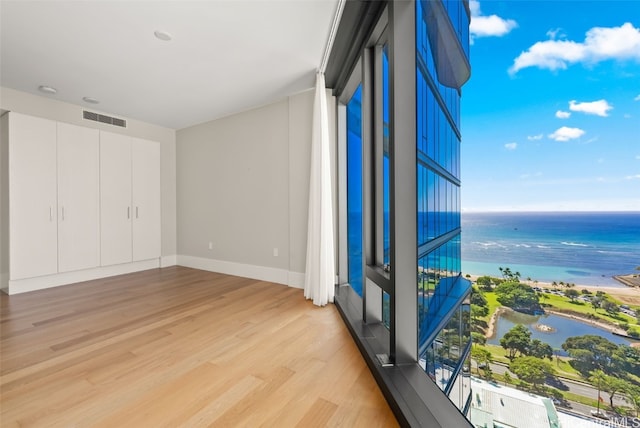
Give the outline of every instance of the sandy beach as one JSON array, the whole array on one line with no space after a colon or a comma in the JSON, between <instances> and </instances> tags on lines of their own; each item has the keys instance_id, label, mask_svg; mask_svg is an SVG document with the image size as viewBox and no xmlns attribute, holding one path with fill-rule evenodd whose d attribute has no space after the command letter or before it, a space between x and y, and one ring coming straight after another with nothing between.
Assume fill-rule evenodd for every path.
<instances>
[{"instance_id":1,"label":"sandy beach","mask_svg":"<svg viewBox=\"0 0 640 428\"><path fill-rule=\"evenodd\" d=\"M593 293L600 291L604 292L621 301L627 304L636 305L640 305L640 288L636 288L625 286L621 284L619 287L609 286L592 286L576 284L574 288L579 291L586 289ZM567 288L559 285L555 287L550 282L539 282L527 281L520 278L521 283L534 287L562 290ZM476 275L470 274L470 280L475 281L482 275Z\"/></svg>"}]
</instances>

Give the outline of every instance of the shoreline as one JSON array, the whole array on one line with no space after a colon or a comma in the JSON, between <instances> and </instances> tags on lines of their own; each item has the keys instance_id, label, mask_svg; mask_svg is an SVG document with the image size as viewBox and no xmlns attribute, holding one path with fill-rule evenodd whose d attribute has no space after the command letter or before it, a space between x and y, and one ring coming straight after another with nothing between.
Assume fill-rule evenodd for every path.
<instances>
[{"instance_id":1,"label":"shoreline","mask_svg":"<svg viewBox=\"0 0 640 428\"><path fill-rule=\"evenodd\" d=\"M634 338L627 336L626 331L618 327L614 327L614 326L603 321L600 321L563 312L549 309L545 308L545 313L550 314L556 315L571 319L594 326L620 336L634 340Z\"/></svg>"},{"instance_id":2,"label":"shoreline","mask_svg":"<svg viewBox=\"0 0 640 428\"><path fill-rule=\"evenodd\" d=\"M503 306L499 306L496 310L492 315L488 323L487 332L486 330L485 335L486 339L490 339L494 337L496 333L495 330L497 324L497 320L499 316L506 312L513 311L513 309Z\"/></svg>"},{"instance_id":3,"label":"shoreline","mask_svg":"<svg viewBox=\"0 0 640 428\"><path fill-rule=\"evenodd\" d=\"M585 289L593 293L600 291L604 292L621 301L627 304L640 305L640 288L630 286L622 285L618 287L614 286L599 286L576 284L573 288L580 291ZM554 286L549 282L538 281L538 282L524 280L520 278L520 283L533 287L548 288L554 290L561 290L566 288L559 285ZM496 278L500 278L498 276L486 275L468 274L464 273L463 277L474 282L481 276L491 276ZM466 275L469 275L468 279ZM624 276L628 275L619 275Z\"/></svg>"}]
</instances>

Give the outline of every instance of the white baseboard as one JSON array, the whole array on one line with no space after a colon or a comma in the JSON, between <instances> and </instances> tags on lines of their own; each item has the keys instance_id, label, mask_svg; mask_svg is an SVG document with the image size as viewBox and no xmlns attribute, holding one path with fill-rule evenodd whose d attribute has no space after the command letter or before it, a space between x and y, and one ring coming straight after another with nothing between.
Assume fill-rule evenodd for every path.
<instances>
[{"instance_id":1,"label":"white baseboard","mask_svg":"<svg viewBox=\"0 0 640 428\"><path fill-rule=\"evenodd\" d=\"M49 288L80 282L118 275L161 267L159 258L142 261L110 266L100 267L78 271L61 273L31 278L8 281L8 294L12 295L21 293Z\"/></svg>"},{"instance_id":2,"label":"white baseboard","mask_svg":"<svg viewBox=\"0 0 640 428\"><path fill-rule=\"evenodd\" d=\"M270 282L278 283L296 288L304 288L304 281L305 277L304 273L292 272L282 269L224 261L185 255L177 255L177 264L181 266L204 270L208 271L249 278Z\"/></svg>"},{"instance_id":3,"label":"white baseboard","mask_svg":"<svg viewBox=\"0 0 640 428\"><path fill-rule=\"evenodd\" d=\"M177 255L173 254L175 255L163 256L161 257L160 262L160 267L164 268L165 267L174 266L178 264L177 261Z\"/></svg>"},{"instance_id":4,"label":"white baseboard","mask_svg":"<svg viewBox=\"0 0 640 428\"><path fill-rule=\"evenodd\" d=\"M305 273L293 272L288 272L289 276L288 277L288 285L295 288L304 289L305 281Z\"/></svg>"}]
</instances>

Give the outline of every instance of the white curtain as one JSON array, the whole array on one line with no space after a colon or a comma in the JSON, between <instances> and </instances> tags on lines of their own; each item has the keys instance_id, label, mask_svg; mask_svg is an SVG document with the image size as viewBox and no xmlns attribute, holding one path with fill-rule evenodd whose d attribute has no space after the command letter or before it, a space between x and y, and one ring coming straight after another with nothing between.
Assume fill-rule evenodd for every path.
<instances>
[{"instance_id":1,"label":"white curtain","mask_svg":"<svg viewBox=\"0 0 640 428\"><path fill-rule=\"evenodd\" d=\"M304 294L307 299L312 299L315 305L322 306L334 301L335 262L332 189L329 128L324 73L317 73L315 97L313 112L309 202L306 268Z\"/></svg>"}]
</instances>

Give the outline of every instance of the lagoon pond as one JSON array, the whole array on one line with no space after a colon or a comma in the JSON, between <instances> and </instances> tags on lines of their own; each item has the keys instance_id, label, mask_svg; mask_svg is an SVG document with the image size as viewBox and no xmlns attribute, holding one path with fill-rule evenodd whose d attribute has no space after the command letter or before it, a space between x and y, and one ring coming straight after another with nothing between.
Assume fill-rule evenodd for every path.
<instances>
[{"instance_id":1,"label":"lagoon pond","mask_svg":"<svg viewBox=\"0 0 640 428\"><path fill-rule=\"evenodd\" d=\"M536 315L530 315L511 311L502 314L498 317L494 336L486 341L489 344L500 346L500 338L513 327L517 324L524 324L532 333L531 338L540 340L551 345L555 352L562 356L566 355L561 346L568 337L587 335L596 335L601 336L614 343L630 345L634 340L617 336L606 330L587 323L566 317L552 314ZM541 324L550 327L552 331L548 332L544 332L535 328L536 324Z\"/></svg>"}]
</instances>

